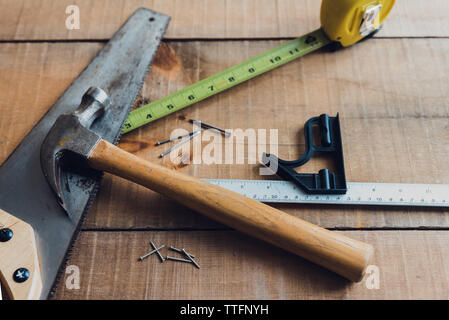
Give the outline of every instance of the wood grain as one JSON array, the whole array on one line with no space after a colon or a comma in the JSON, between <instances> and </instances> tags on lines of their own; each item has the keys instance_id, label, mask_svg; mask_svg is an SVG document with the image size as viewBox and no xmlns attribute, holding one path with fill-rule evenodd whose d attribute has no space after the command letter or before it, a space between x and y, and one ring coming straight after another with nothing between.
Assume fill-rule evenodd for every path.
<instances>
[{"instance_id":1,"label":"wood grain","mask_svg":"<svg viewBox=\"0 0 449 320\"><path fill-rule=\"evenodd\" d=\"M153 147L155 140L168 137L174 128L191 128L184 119L195 118L227 128L279 128L279 151L281 158L296 159L304 149L301 129L305 120L320 113L341 113L346 169L350 181L449 183L449 130L448 61L449 37L448 2L443 0L399 0L378 38L334 54L318 53L297 61L123 137L119 146L143 158L156 162L161 149ZM78 265L81 271L81 290L68 290L62 278L55 298L70 299L206 299L449 299L448 231L343 231L345 235L372 244L375 248L375 263L380 269L380 289L368 290L365 281L351 286L343 279L300 258L233 231L137 185L106 174L99 196L89 214L85 228L75 246L69 265ZM107 40L137 7L144 6L171 15L172 19L166 39L186 39L186 42L170 41L161 47L136 106L156 99L281 43L277 41L189 41L193 39L258 39L295 37L319 27L319 0L193 0L187 1L165 0L0 0L0 115L0 164L4 161L26 134L103 46L96 42L44 42L48 40ZM449 228L448 210L356 207L280 206L281 210L327 228ZM175 166L165 159L160 164L197 177L258 179L258 165L199 165ZM190 265L171 263L160 264L155 256L137 264L137 257L149 251L148 240L161 244L184 247L198 256L201 271ZM81 8L81 29L69 31L65 28L65 7L74 3ZM329 164L325 159L310 164L303 170L311 172ZM6 43L26 40L40 40L28 43Z\"/></svg>"},{"instance_id":2,"label":"wood grain","mask_svg":"<svg viewBox=\"0 0 449 320\"><path fill-rule=\"evenodd\" d=\"M122 137L120 147L148 160L157 161L157 155L166 147L154 147L154 142L169 136L174 128L193 129L184 119L198 119L226 128L279 129L279 152L281 158L297 159L304 149L302 127L307 118L323 113L341 113L347 177L352 181L396 182L411 183L447 183L448 151L438 141L449 141L447 96L441 83L448 81L445 64L431 63L423 52L428 48L438 61L443 61L449 44L446 40L382 40L373 41L335 54L319 53L294 62L236 88L193 106ZM162 47L142 92L141 101L155 100L278 44L278 40L266 42L212 42L172 43ZM105 225L122 228L157 227L169 228L198 226L199 219L196 214L180 209L156 194L106 175L99 198L86 224L89 229ZM302 207L283 205L281 209L314 223L333 228L407 227L445 227L449 222L446 210L382 208L327 207L310 206ZM163 159L162 164L198 177L211 178L260 179L257 165L192 165L181 167L172 165L168 159ZM316 173L326 162L314 161L301 170ZM205 220L202 227L218 227ZM227 49L232 54L222 55Z\"/></svg>"},{"instance_id":3,"label":"wood grain","mask_svg":"<svg viewBox=\"0 0 449 320\"><path fill-rule=\"evenodd\" d=\"M173 0L48 0L32 1L22 0L0 0L0 20L2 24L0 31L0 40L55 40L78 39L109 39L124 21L139 7L145 7L173 16L165 38L264 38L295 37L319 28L319 11L321 1L315 0L202 0L179 1ZM384 37L449 37L449 22L446 15L449 10L449 3L444 0L409 0L398 1L379 36ZM65 12L67 5L77 5L80 9L80 30L67 30L65 26L67 16Z\"/></svg>"},{"instance_id":4,"label":"wood grain","mask_svg":"<svg viewBox=\"0 0 449 320\"><path fill-rule=\"evenodd\" d=\"M64 286L64 277L56 292L55 299L449 299L449 252L447 248L449 231L346 231L341 233L373 245L375 249L373 265L379 267L379 289L367 289L373 278L368 276L361 283L353 284L336 275L295 256L236 232L224 231L200 231L178 232L151 231L147 232L82 232L68 264L80 267L80 290L69 290ZM151 250L148 241L152 241L157 245L173 246L183 248L196 255L196 260L201 267L200 271L190 264L167 261L162 265L155 255L141 262L136 258ZM176 255L176 253L163 249L162 254Z\"/></svg>"},{"instance_id":5,"label":"wood grain","mask_svg":"<svg viewBox=\"0 0 449 320\"><path fill-rule=\"evenodd\" d=\"M91 43L87 45L51 43L41 43L37 44L29 43L14 44L10 43L0 44L0 92L2 92L2 98L0 102L0 163L2 163L63 92L86 66L103 46L103 44Z\"/></svg>"},{"instance_id":6,"label":"wood grain","mask_svg":"<svg viewBox=\"0 0 449 320\"><path fill-rule=\"evenodd\" d=\"M13 232L13 236L8 242L0 242L0 279L6 290L8 297L13 300L35 300L39 299L42 291L42 284L41 271L36 243L35 234L33 229L30 225L0 209L0 229L4 228L8 228ZM29 272L29 277L24 283L19 283L13 280L13 274L20 268L26 268ZM1 290L0 288L0 301L1 299Z\"/></svg>"},{"instance_id":7,"label":"wood grain","mask_svg":"<svg viewBox=\"0 0 449 320\"><path fill-rule=\"evenodd\" d=\"M373 249L370 245L344 236L312 224L252 199L201 180L178 172L135 156L104 140L100 140L88 155L87 159L90 166L95 169L113 174L148 188L168 197L189 208L234 229L262 240L305 258L338 274L352 281L357 282L363 278L367 267L372 259Z\"/></svg>"},{"instance_id":8,"label":"wood grain","mask_svg":"<svg viewBox=\"0 0 449 320\"><path fill-rule=\"evenodd\" d=\"M302 128L308 118L322 113L341 114L347 179L353 181L420 183L449 183L449 150L446 146L449 140L449 97L443 85L449 81L449 65L446 54L449 48L449 39L378 39L333 54L321 52L300 59L267 74L122 137L120 147L138 156L201 178L229 178L258 179L258 165L201 165L175 166L167 159L160 160L156 157L165 147L153 147L155 141L168 137L174 128L192 129L185 119L194 118L226 128L279 129L279 153L281 158L296 159L304 150ZM7 156L96 53L102 44L43 43L23 44L0 45L0 86L6 94L0 102L0 156L3 161ZM281 43L281 41L252 41L202 42L166 42L160 49L137 104L154 100ZM98 199L90 212L85 228L213 228L222 227L187 210L150 191L106 174ZM419 209L301 206L280 206L279 208L307 221L329 228L411 228L422 227L443 228L449 226L449 213L440 209ZM315 161L305 167L303 171L314 172L327 165L326 161Z\"/></svg>"}]
</instances>

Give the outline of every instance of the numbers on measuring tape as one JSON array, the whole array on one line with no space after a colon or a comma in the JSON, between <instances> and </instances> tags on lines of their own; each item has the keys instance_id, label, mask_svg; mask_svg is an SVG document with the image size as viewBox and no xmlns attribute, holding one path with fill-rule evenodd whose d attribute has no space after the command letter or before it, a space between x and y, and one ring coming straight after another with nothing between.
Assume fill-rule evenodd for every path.
<instances>
[{"instance_id":1,"label":"numbers on measuring tape","mask_svg":"<svg viewBox=\"0 0 449 320\"><path fill-rule=\"evenodd\" d=\"M272 59L270 59L270 62L274 64L275 63L280 61L283 59L279 56L277 56Z\"/></svg>"},{"instance_id":2,"label":"numbers on measuring tape","mask_svg":"<svg viewBox=\"0 0 449 320\"><path fill-rule=\"evenodd\" d=\"M298 48L294 48L294 49L289 51L290 54L293 55L296 53L299 53L299 49Z\"/></svg>"},{"instance_id":3,"label":"numbers on measuring tape","mask_svg":"<svg viewBox=\"0 0 449 320\"><path fill-rule=\"evenodd\" d=\"M288 42L248 60L194 84L170 95L141 107L131 112L126 125L121 133L126 133L143 125L173 113L201 100L205 99L266 72L313 51L330 43L323 31L319 29L304 36Z\"/></svg>"}]
</instances>

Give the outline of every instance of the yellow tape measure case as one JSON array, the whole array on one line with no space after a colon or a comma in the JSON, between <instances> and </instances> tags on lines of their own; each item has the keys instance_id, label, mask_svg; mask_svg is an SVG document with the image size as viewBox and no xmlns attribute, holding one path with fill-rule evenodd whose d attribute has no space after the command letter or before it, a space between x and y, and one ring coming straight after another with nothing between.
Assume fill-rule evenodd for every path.
<instances>
[{"instance_id":1,"label":"yellow tape measure case","mask_svg":"<svg viewBox=\"0 0 449 320\"><path fill-rule=\"evenodd\" d=\"M356 43L378 29L390 12L396 1L394 0L323 0L321 8L321 24L322 28L330 40L339 42L342 46L346 47Z\"/></svg>"}]
</instances>

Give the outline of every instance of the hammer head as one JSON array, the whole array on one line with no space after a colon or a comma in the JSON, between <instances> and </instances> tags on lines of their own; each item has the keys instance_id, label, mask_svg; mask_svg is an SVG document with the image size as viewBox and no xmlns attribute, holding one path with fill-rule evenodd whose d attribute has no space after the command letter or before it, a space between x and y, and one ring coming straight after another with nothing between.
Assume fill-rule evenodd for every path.
<instances>
[{"instance_id":1,"label":"hammer head","mask_svg":"<svg viewBox=\"0 0 449 320\"><path fill-rule=\"evenodd\" d=\"M43 142L40 155L41 165L44 175L54 192L55 192L62 207L67 210L66 203L64 197L64 191L71 191L69 190L64 190L65 183L63 181L62 166L69 162L72 163L76 162L76 166L87 166L87 158L90 152L101 139L98 135L90 130L91 126L97 118L101 117L110 104L110 100L108 94L103 90L97 87L90 87L82 98L81 103L77 109L72 113L61 115L56 121Z\"/></svg>"}]
</instances>

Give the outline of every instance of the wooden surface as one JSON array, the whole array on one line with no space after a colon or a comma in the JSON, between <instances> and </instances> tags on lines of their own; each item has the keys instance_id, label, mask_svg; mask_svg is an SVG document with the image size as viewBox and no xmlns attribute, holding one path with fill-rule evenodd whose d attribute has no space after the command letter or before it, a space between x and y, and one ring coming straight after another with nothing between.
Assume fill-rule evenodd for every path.
<instances>
[{"instance_id":1,"label":"wooden surface","mask_svg":"<svg viewBox=\"0 0 449 320\"><path fill-rule=\"evenodd\" d=\"M116 30L130 15L137 7L146 7L172 16L172 21L166 35L167 38L189 39L194 38L274 38L296 37L320 27L319 18L320 0L168 0L41 0L37 1L21 0L0 0L0 19L2 26L0 33L0 40L32 40L93 39L109 39ZM447 13L449 9L449 3L445 0L408 0L406 1L396 1L396 5L388 22L388 26L378 35L382 37L445 37L449 35ZM77 5L81 11L80 30L66 30L65 25L65 10L68 5Z\"/></svg>"},{"instance_id":2,"label":"wooden surface","mask_svg":"<svg viewBox=\"0 0 449 320\"><path fill-rule=\"evenodd\" d=\"M233 231L170 231L106 232L82 232L69 262L78 266L81 271L80 290L68 290L62 284L56 294L55 299L413 299L449 299L449 252L447 248L449 233L440 231L345 231L344 235L373 244L375 251L374 264L379 267L379 287L370 286L369 279L354 284L298 257L254 239ZM168 261L162 264L155 255L141 262L137 262L137 258L150 250L148 243L150 239L157 245L164 244L188 248L202 269L196 269L193 265ZM171 251L164 249L163 254L177 255Z\"/></svg>"},{"instance_id":3,"label":"wooden surface","mask_svg":"<svg viewBox=\"0 0 449 320\"><path fill-rule=\"evenodd\" d=\"M8 242L0 242L0 279L6 290L8 297L14 300L36 300L40 298L42 291L42 281L35 235L33 228L28 224L21 220L0 209L0 229L7 228L13 232L13 236ZM29 272L29 279L23 283L19 283L13 280L13 276L19 268L26 268ZM0 288L0 301L2 296Z\"/></svg>"},{"instance_id":4,"label":"wooden surface","mask_svg":"<svg viewBox=\"0 0 449 320\"><path fill-rule=\"evenodd\" d=\"M280 209L323 227L343 230L346 235L372 244L375 248L375 263L380 269L380 290L367 289L364 281L354 286L320 268L256 240L246 237L141 187L106 174L99 195L90 211L69 263L80 267L81 290L67 290L62 279L56 294L57 298L73 299L98 298L230 298L357 298L434 298L447 299L449 285L447 243L449 236L449 212L442 209L427 209L278 205ZM192 128L184 119L194 118L226 128L279 129L279 153L281 158L296 159L304 149L302 127L306 119L324 112L341 115L347 178L351 181L429 183L449 183L449 97L447 91L449 76L447 1L399 1L378 38L335 53L319 52L291 63L249 82L122 137L120 146L138 156L197 177L258 179L258 165L193 165L178 167L156 157L166 147L154 147L154 142L169 135L174 128ZM318 1L213 1L193 1L188 5L182 1L107 1L69 1L79 5L81 10L81 30L67 31L64 26L66 1L24 1L0 0L0 93L0 163L4 161L26 134L102 47L107 39L135 8L144 6L173 15L166 41L161 47L137 103L153 100L284 42L276 39L296 36L318 27ZM148 251L150 239L159 245L184 247L198 256L201 271L189 265L170 263L160 265L155 256L138 264L137 258ZM326 162L317 161L306 166L304 170L310 172L319 170Z\"/></svg>"},{"instance_id":5,"label":"wooden surface","mask_svg":"<svg viewBox=\"0 0 449 320\"><path fill-rule=\"evenodd\" d=\"M193 210L234 229L269 243L306 259L335 272L353 282L358 282L362 280L373 256L373 247L369 244L352 239L305 221L287 213L247 197L204 181L140 158L106 141L102 140L97 143L88 156L89 165L96 170L107 172L148 188Z\"/></svg>"}]
</instances>

